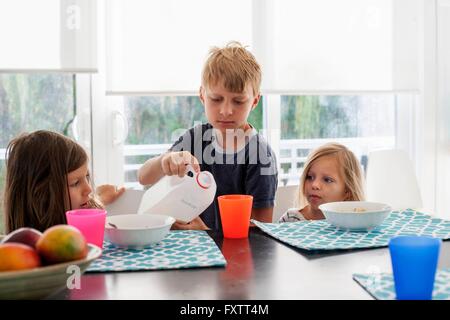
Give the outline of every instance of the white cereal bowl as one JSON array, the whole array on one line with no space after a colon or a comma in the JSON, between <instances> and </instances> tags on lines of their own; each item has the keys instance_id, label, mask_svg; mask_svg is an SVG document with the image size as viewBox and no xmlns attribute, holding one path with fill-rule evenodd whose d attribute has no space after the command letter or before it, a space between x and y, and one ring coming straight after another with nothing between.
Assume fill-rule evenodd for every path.
<instances>
[{"instance_id":1,"label":"white cereal bowl","mask_svg":"<svg viewBox=\"0 0 450 320\"><path fill-rule=\"evenodd\" d=\"M146 214L126 214L124 215L120 215L110 216L106 218L105 233L106 240L107 240L116 246L122 248L143 248L148 247L159 242L165 238L175 220L174 218L166 215Z\"/></svg>"},{"instance_id":2,"label":"white cereal bowl","mask_svg":"<svg viewBox=\"0 0 450 320\"><path fill-rule=\"evenodd\" d=\"M319 208L323 213L327 221L334 226L351 231L367 231L380 225L391 212L391 207L382 203L363 201L344 201L340 202L332 202L320 205Z\"/></svg>"}]
</instances>

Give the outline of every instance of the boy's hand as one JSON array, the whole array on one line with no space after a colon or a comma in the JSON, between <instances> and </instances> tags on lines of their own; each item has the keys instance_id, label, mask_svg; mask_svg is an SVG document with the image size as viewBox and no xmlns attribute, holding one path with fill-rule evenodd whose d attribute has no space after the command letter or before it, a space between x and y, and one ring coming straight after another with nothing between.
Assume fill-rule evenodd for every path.
<instances>
[{"instance_id":1,"label":"boy's hand","mask_svg":"<svg viewBox=\"0 0 450 320\"><path fill-rule=\"evenodd\" d=\"M178 152L169 152L164 155L161 159L161 164L163 173L168 176L177 175L182 178L186 173L186 169L187 165L191 165L195 172L200 172L200 167L198 161L190 152L186 151L182 151Z\"/></svg>"},{"instance_id":2,"label":"boy's hand","mask_svg":"<svg viewBox=\"0 0 450 320\"><path fill-rule=\"evenodd\" d=\"M125 192L125 188L124 187L118 188L114 185L105 184L105 185L98 186L96 189L96 193L103 205L108 205L113 202Z\"/></svg>"},{"instance_id":3,"label":"boy's hand","mask_svg":"<svg viewBox=\"0 0 450 320\"><path fill-rule=\"evenodd\" d=\"M173 224L171 229L174 230L209 230L209 229L206 225L201 219L200 217L197 217L188 223L185 223L178 220Z\"/></svg>"}]
</instances>

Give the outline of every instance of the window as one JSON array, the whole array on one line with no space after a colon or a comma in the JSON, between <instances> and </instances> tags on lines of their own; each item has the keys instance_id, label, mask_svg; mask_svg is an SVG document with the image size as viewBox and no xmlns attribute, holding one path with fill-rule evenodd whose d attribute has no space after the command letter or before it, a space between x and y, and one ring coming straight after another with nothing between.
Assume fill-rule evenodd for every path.
<instances>
[{"instance_id":1,"label":"window","mask_svg":"<svg viewBox=\"0 0 450 320\"><path fill-rule=\"evenodd\" d=\"M394 148L396 144L397 114L397 102L396 95L390 94L379 95L339 96L280 96L280 133L279 150L275 150L279 155L279 185L298 184L300 174L308 153L313 149L332 141L341 143L350 148L361 161L361 165L365 168L368 151L379 148ZM165 152L177 138L194 125L206 121L203 108L197 96L125 97L125 112L129 129L124 148L124 179L126 187L143 188L137 181L137 170L148 159ZM273 130L265 125L263 119L263 96L258 107L250 114L249 122L263 134L268 130Z\"/></svg>"},{"instance_id":2,"label":"window","mask_svg":"<svg viewBox=\"0 0 450 320\"><path fill-rule=\"evenodd\" d=\"M365 95L363 96L281 96L281 112L280 171L279 178L281 184L298 184L300 174L308 153L312 150L328 142L339 142L350 148L360 160L364 168L366 164L367 154L370 150L378 148L394 148L396 144L396 95Z\"/></svg>"},{"instance_id":3,"label":"window","mask_svg":"<svg viewBox=\"0 0 450 320\"><path fill-rule=\"evenodd\" d=\"M0 130L2 133L0 139L0 235L3 231L3 195L6 171L5 166L5 153L8 142L18 134L24 132L29 132L40 129L44 129L56 131L73 137L71 125L74 119L76 113L75 104L75 76L68 74L0 74Z\"/></svg>"}]
</instances>

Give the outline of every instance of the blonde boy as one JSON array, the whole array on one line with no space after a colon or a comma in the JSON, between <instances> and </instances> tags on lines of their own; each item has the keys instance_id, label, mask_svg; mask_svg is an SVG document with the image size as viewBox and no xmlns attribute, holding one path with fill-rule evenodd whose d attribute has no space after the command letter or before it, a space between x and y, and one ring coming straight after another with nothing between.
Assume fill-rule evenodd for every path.
<instances>
[{"instance_id":1,"label":"blonde boy","mask_svg":"<svg viewBox=\"0 0 450 320\"><path fill-rule=\"evenodd\" d=\"M272 222L274 199L277 183L276 160L273 152L264 139L247 121L250 112L255 109L260 99L261 69L254 56L239 43L233 41L223 48L214 47L211 51L202 71L202 84L199 91L200 99L204 107L208 123L195 126L182 135L167 152L146 162L140 169L138 173L140 184L153 184L165 175L174 175L185 176L187 164L191 164L195 171L206 170L213 174L217 185L216 200L199 217L188 224L175 223L174 227L181 229L206 229L221 230L217 196L228 194L248 194L253 196L252 218L264 222Z\"/></svg>"}]
</instances>

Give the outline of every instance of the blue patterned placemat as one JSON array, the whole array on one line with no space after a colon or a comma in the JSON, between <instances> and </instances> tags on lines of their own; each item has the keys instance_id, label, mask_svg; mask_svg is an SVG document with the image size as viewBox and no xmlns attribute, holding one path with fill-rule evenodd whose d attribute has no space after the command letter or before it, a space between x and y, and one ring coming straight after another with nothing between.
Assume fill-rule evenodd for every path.
<instances>
[{"instance_id":1,"label":"blue patterned placemat","mask_svg":"<svg viewBox=\"0 0 450 320\"><path fill-rule=\"evenodd\" d=\"M118 248L107 242L104 243L103 252L101 257L93 261L86 272L134 271L139 270L154 270L205 267L222 266L226 266L226 260L212 238L204 231L170 231L166 237L160 242L148 248L142 249L124 249Z\"/></svg>"},{"instance_id":2,"label":"blue patterned placemat","mask_svg":"<svg viewBox=\"0 0 450 320\"><path fill-rule=\"evenodd\" d=\"M399 235L426 235L444 239L450 239L450 221L431 217L423 213L408 209L402 212L394 211L387 217L381 225L368 232L353 232L340 229L332 225L325 220L307 221L279 223L264 223L253 220L251 221L262 230L278 240L298 248L309 250L325 250L350 249L380 247L387 246L390 238Z\"/></svg>"},{"instance_id":3,"label":"blue patterned placemat","mask_svg":"<svg viewBox=\"0 0 450 320\"><path fill-rule=\"evenodd\" d=\"M393 275L389 273L376 273L372 274L353 274L353 279L359 284L371 295L376 299L383 300L395 300L396 295L394 286ZM450 268L445 269L438 269L436 275L432 296L433 300L450 300Z\"/></svg>"}]
</instances>

